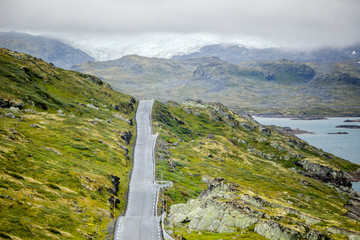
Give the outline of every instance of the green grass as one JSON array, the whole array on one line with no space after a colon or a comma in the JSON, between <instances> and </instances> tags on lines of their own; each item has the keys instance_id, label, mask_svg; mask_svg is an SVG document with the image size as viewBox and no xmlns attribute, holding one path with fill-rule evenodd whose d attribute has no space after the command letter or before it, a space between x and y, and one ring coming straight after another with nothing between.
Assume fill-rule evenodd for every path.
<instances>
[{"instance_id":1,"label":"green grass","mask_svg":"<svg viewBox=\"0 0 360 240\"><path fill-rule=\"evenodd\" d=\"M242 239L250 239L263 240L268 239L257 234L252 231L245 230L234 233L214 233L202 231L193 232L189 233L184 229L176 229L175 231L176 235L180 235L186 239L207 240L217 240L221 239L225 240Z\"/></svg>"},{"instance_id":2,"label":"green grass","mask_svg":"<svg viewBox=\"0 0 360 240\"><path fill-rule=\"evenodd\" d=\"M95 239L97 225L99 238L103 239L113 210L108 201L111 195L107 189L112 187L110 175L120 176L120 182L118 196L121 200L116 210L116 216L125 210L131 162L125 158L124 151L119 145L125 145L131 153L134 140L128 145L120 138L123 131L134 131L135 127L112 115L117 114L129 119L134 118L137 104L130 96L118 93L99 79L88 75L52 67L48 64L24 54L16 53L0 49L0 100L20 104L22 110L11 110L7 108L0 108L0 212L0 233L7 237L26 239L62 239L66 238L85 239L87 235ZM99 109L87 107L86 103L96 105ZM65 116L58 114L58 110L64 112ZM10 113L15 115L15 118L8 117Z\"/></svg>"},{"instance_id":3,"label":"green grass","mask_svg":"<svg viewBox=\"0 0 360 240\"><path fill-rule=\"evenodd\" d=\"M174 187L165 191L168 207L173 204L184 203L193 198L197 198L202 190L208 187L200 181L204 175L213 178L221 177L240 186L239 194L246 194L257 195L269 201L293 208L303 213L320 219L324 222L324 226L316 225L316 229L322 231L331 226L336 226L359 231L360 229L356 222L344 216L346 210L344 206L350 196L339 193L333 188L317 180L296 173L294 169L300 169L293 163L299 160L299 157L292 157L288 160L283 159L287 155L300 155L304 158L347 171L360 168L360 166L340 158L328 159L322 156L320 150L306 144L303 149L298 148L288 141L301 141L294 136L282 135L273 130L270 137L263 135L257 127L253 132L243 127L239 124L245 120L229 112L220 114L218 110L214 112L214 105L208 104L201 108L194 107L186 104L180 107L172 107L156 102L153 109L154 127L159 133L162 144L158 143L157 156L157 177L174 182ZM185 239L200 239L203 235L210 238L216 234L207 233L209 236L203 234L198 236L196 232L188 234L184 232ZM260 153L273 154L273 160L264 159L261 155L246 151L250 146ZM308 181L311 185L305 188L301 183L302 179ZM275 217L278 213L269 210L265 213ZM284 149L280 150L271 146L275 142ZM238 139L248 142L245 144L233 139ZM216 116L222 115L222 121ZM168 148L160 149L165 144ZM198 112L194 116L191 112ZM251 239L252 233L247 237ZM218 235L219 239L224 236ZM178 142L178 146L173 143Z\"/></svg>"}]
</instances>

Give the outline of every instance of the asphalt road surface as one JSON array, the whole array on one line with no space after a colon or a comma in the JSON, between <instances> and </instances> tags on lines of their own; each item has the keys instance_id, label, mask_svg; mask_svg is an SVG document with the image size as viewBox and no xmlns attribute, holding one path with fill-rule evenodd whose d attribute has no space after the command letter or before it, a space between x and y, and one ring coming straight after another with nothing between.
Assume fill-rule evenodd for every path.
<instances>
[{"instance_id":1,"label":"asphalt road surface","mask_svg":"<svg viewBox=\"0 0 360 240\"><path fill-rule=\"evenodd\" d=\"M156 208L158 187L154 182L154 162L153 153L157 136L152 133L151 118L151 113L153 102L152 100L142 100L139 104L136 115L137 129L137 136L134 154L134 164L130 181L128 203L125 215L124 217L120 217L117 221L114 233L114 240L156 240L161 239L160 217L156 217Z\"/></svg>"}]
</instances>

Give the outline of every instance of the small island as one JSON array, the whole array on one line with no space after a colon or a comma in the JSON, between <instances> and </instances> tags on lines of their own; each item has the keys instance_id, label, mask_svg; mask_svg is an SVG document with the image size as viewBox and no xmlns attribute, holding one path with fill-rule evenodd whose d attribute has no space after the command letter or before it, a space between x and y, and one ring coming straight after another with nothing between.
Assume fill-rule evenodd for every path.
<instances>
[{"instance_id":1,"label":"small island","mask_svg":"<svg viewBox=\"0 0 360 240\"><path fill-rule=\"evenodd\" d=\"M315 133L311 132L299 129L300 128L292 129L289 127L277 127L278 130L283 133L288 134L296 135L303 134L313 134Z\"/></svg>"},{"instance_id":2,"label":"small island","mask_svg":"<svg viewBox=\"0 0 360 240\"><path fill-rule=\"evenodd\" d=\"M343 122L360 122L360 119L356 119L352 120L348 119Z\"/></svg>"},{"instance_id":3,"label":"small island","mask_svg":"<svg viewBox=\"0 0 360 240\"><path fill-rule=\"evenodd\" d=\"M346 132L337 132L335 133L327 133L330 134L349 134Z\"/></svg>"},{"instance_id":4,"label":"small island","mask_svg":"<svg viewBox=\"0 0 360 240\"><path fill-rule=\"evenodd\" d=\"M360 126L358 125L340 125L336 126L336 128L340 128L353 129L360 129Z\"/></svg>"},{"instance_id":5,"label":"small island","mask_svg":"<svg viewBox=\"0 0 360 240\"><path fill-rule=\"evenodd\" d=\"M297 117L292 118L289 120L326 120L328 119L322 116L299 116Z\"/></svg>"}]
</instances>

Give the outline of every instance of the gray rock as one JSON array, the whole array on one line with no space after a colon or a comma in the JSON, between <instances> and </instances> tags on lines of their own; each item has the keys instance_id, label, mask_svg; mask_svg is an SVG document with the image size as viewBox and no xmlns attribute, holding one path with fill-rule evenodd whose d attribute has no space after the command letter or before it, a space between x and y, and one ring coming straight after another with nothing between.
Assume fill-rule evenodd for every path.
<instances>
[{"instance_id":1,"label":"gray rock","mask_svg":"<svg viewBox=\"0 0 360 240\"><path fill-rule=\"evenodd\" d=\"M261 137L256 140L261 143L268 141L267 140L267 138Z\"/></svg>"},{"instance_id":2,"label":"gray rock","mask_svg":"<svg viewBox=\"0 0 360 240\"><path fill-rule=\"evenodd\" d=\"M209 184L211 182L211 178L207 176L202 176L201 182L206 183L204 184Z\"/></svg>"},{"instance_id":3,"label":"gray rock","mask_svg":"<svg viewBox=\"0 0 360 240\"><path fill-rule=\"evenodd\" d=\"M9 200L13 200L9 195L5 195L4 197Z\"/></svg>"},{"instance_id":4,"label":"gray rock","mask_svg":"<svg viewBox=\"0 0 360 240\"><path fill-rule=\"evenodd\" d=\"M313 240L325 240L329 239L325 234L321 233L318 231L311 229L306 235L306 239Z\"/></svg>"},{"instance_id":5,"label":"gray rock","mask_svg":"<svg viewBox=\"0 0 360 240\"><path fill-rule=\"evenodd\" d=\"M45 149L51 151L60 155L62 155L62 153L56 149L48 147L42 147Z\"/></svg>"},{"instance_id":6,"label":"gray rock","mask_svg":"<svg viewBox=\"0 0 360 240\"><path fill-rule=\"evenodd\" d=\"M18 99L14 99L10 100L11 99L6 99L0 98L0 107L3 108L9 108L14 107L20 109L22 109L25 105L22 101Z\"/></svg>"},{"instance_id":7,"label":"gray rock","mask_svg":"<svg viewBox=\"0 0 360 240\"><path fill-rule=\"evenodd\" d=\"M13 107L12 105L9 109L9 111L14 112L20 112L20 109L17 107Z\"/></svg>"},{"instance_id":8,"label":"gray rock","mask_svg":"<svg viewBox=\"0 0 360 240\"><path fill-rule=\"evenodd\" d=\"M92 104L86 104L86 107L98 110L100 109L96 106Z\"/></svg>"},{"instance_id":9,"label":"gray rock","mask_svg":"<svg viewBox=\"0 0 360 240\"><path fill-rule=\"evenodd\" d=\"M113 114L114 117L118 119L120 119L128 123L130 123L130 120L118 114Z\"/></svg>"},{"instance_id":10,"label":"gray rock","mask_svg":"<svg viewBox=\"0 0 360 240\"><path fill-rule=\"evenodd\" d=\"M14 118L12 119L16 118L14 114L12 113L5 113L4 115L9 118Z\"/></svg>"},{"instance_id":11,"label":"gray rock","mask_svg":"<svg viewBox=\"0 0 360 240\"><path fill-rule=\"evenodd\" d=\"M294 230L286 227L274 221L264 221L258 224L257 224L254 230L254 231L260 235L272 240L282 240L286 239L293 240L301 239L301 235L300 232Z\"/></svg>"},{"instance_id":12,"label":"gray rock","mask_svg":"<svg viewBox=\"0 0 360 240\"><path fill-rule=\"evenodd\" d=\"M213 139L214 141L215 137L213 134L208 134L208 136L206 136L210 139Z\"/></svg>"},{"instance_id":13,"label":"gray rock","mask_svg":"<svg viewBox=\"0 0 360 240\"><path fill-rule=\"evenodd\" d=\"M350 235L348 236L349 240L360 240L360 235Z\"/></svg>"},{"instance_id":14,"label":"gray rock","mask_svg":"<svg viewBox=\"0 0 360 240\"><path fill-rule=\"evenodd\" d=\"M271 135L271 130L268 128L263 128L261 131L264 135L269 136Z\"/></svg>"},{"instance_id":15,"label":"gray rock","mask_svg":"<svg viewBox=\"0 0 360 240\"><path fill-rule=\"evenodd\" d=\"M327 231L333 234L338 235L344 235L349 237L349 240L360 240L360 233L358 232L351 231L349 230L336 227L331 227L327 229Z\"/></svg>"},{"instance_id":16,"label":"gray rock","mask_svg":"<svg viewBox=\"0 0 360 240\"><path fill-rule=\"evenodd\" d=\"M178 204L170 206L170 215L165 223L171 229L173 222L176 227L187 228L187 232L198 231L203 231L219 233L224 233L237 232L241 229L246 229L256 224L254 231L259 234L269 239L279 240L282 239L306 239L317 240L328 239L326 235L308 227L322 221L302 213L294 209L274 203L268 201L258 196L252 196L248 194L244 194L240 196L239 190L242 189L239 185L229 182L222 178L216 178L209 182L207 190L204 190L197 199L191 199L185 204ZM270 216L266 214L269 208L279 208L280 212L292 213L305 222L293 220L296 230L287 227L278 222L273 219L281 219L283 216ZM210 177L203 176L203 182L208 182Z\"/></svg>"},{"instance_id":17,"label":"gray rock","mask_svg":"<svg viewBox=\"0 0 360 240\"><path fill-rule=\"evenodd\" d=\"M241 124L240 122L240 126L248 130L253 131L254 131L256 127L246 122L242 122Z\"/></svg>"},{"instance_id":18,"label":"gray rock","mask_svg":"<svg viewBox=\"0 0 360 240\"><path fill-rule=\"evenodd\" d=\"M306 160L303 160L298 163L303 167L304 171L303 174L310 177L317 179L318 179L324 182L328 182L332 183L337 186L351 187L351 183L345 176L344 172L342 171L335 170L335 169L328 166L322 165L318 163L312 163Z\"/></svg>"},{"instance_id":19,"label":"gray rock","mask_svg":"<svg viewBox=\"0 0 360 240\"><path fill-rule=\"evenodd\" d=\"M59 116L65 117L67 115L60 109L58 109L57 114Z\"/></svg>"}]
</instances>

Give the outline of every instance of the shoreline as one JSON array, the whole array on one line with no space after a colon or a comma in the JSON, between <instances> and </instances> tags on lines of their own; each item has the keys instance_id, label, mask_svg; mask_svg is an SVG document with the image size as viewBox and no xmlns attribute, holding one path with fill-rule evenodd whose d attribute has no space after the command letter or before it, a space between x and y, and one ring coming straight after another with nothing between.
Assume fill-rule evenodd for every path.
<instances>
[{"instance_id":1,"label":"shoreline","mask_svg":"<svg viewBox=\"0 0 360 240\"><path fill-rule=\"evenodd\" d=\"M252 114L250 115L254 117L273 118L289 118L292 120L325 120L329 118L360 118L360 115L355 114L353 115L349 114L345 114L341 115L342 114L324 115L288 115L272 114L267 113L263 114Z\"/></svg>"}]
</instances>

